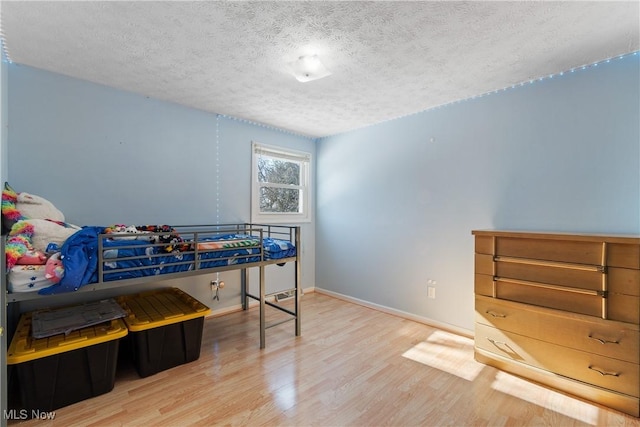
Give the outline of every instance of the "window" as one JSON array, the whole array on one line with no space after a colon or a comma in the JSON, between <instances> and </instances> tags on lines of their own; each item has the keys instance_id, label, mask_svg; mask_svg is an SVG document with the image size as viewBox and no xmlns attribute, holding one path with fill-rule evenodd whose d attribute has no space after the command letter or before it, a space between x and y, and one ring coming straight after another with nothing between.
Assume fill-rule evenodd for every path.
<instances>
[{"instance_id":1,"label":"window","mask_svg":"<svg viewBox=\"0 0 640 427\"><path fill-rule=\"evenodd\" d=\"M253 143L252 150L252 222L282 223L303 222L310 221L310 154Z\"/></svg>"}]
</instances>

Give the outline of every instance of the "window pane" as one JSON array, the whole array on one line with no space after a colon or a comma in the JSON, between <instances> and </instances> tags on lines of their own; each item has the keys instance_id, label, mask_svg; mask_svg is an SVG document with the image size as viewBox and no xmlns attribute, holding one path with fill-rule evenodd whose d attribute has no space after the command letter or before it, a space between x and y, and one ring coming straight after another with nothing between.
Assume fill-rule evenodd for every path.
<instances>
[{"instance_id":1,"label":"window pane","mask_svg":"<svg viewBox=\"0 0 640 427\"><path fill-rule=\"evenodd\" d=\"M266 187L260 187L260 211L263 212L286 213L300 213L300 190L296 189L270 188Z\"/></svg>"},{"instance_id":2,"label":"window pane","mask_svg":"<svg viewBox=\"0 0 640 427\"><path fill-rule=\"evenodd\" d=\"M281 184L285 184L300 185L300 164L294 162L274 159L268 157L260 156L258 159L258 182L265 182Z\"/></svg>"}]
</instances>

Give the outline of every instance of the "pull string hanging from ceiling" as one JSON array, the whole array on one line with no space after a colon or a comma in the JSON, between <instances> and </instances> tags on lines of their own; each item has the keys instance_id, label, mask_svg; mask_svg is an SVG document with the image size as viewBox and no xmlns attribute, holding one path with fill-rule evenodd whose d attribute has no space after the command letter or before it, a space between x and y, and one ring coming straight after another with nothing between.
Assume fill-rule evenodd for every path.
<instances>
[{"instance_id":1,"label":"pull string hanging from ceiling","mask_svg":"<svg viewBox=\"0 0 640 427\"><path fill-rule=\"evenodd\" d=\"M220 230L220 156L220 115L216 113L215 136L215 183L216 217L217 230ZM216 287L212 286L212 292L215 292L213 299L220 301L219 296L220 281L219 272L216 272L216 280L215 278Z\"/></svg>"},{"instance_id":2,"label":"pull string hanging from ceiling","mask_svg":"<svg viewBox=\"0 0 640 427\"><path fill-rule=\"evenodd\" d=\"M220 164L220 137L219 135L220 115L216 114L216 121L215 130L216 134L215 151L215 180L216 214L216 224L219 225L220 223L220 170L219 172Z\"/></svg>"}]
</instances>

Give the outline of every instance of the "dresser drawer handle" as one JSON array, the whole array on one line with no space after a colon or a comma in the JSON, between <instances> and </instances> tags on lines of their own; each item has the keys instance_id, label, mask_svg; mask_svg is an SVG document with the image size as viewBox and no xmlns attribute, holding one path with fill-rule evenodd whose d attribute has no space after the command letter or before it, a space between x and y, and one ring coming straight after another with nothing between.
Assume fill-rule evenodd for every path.
<instances>
[{"instance_id":1,"label":"dresser drawer handle","mask_svg":"<svg viewBox=\"0 0 640 427\"><path fill-rule=\"evenodd\" d=\"M523 280L497 276L493 276L493 282L505 282L525 286L556 291L572 293L583 295L595 296L605 298L607 297L607 291L599 290L593 290L581 288L570 287Z\"/></svg>"},{"instance_id":2,"label":"dresser drawer handle","mask_svg":"<svg viewBox=\"0 0 640 427\"><path fill-rule=\"evenodd\" d=\"M603 376L611 376L618 377L621 375L618 373L608 373L593 367L594 366L588 366L588 369L592 370L598 373Z\"/></svg>"},{"instance_id":3,"label":"dresser drawer handle","mask_svg":"<svg viewBox=\"0 0 640 427\"><path fill-rule=\"evenodd\" d=\"M487 314L488 314L495 318L505 318L508 317L504 314L495 312L491 310L487 310L486 313Z\"/></svg>"},{"instance_id":4,"label":"dresser drawer handle","mask_svg":"<svg viewBox=\"0 0 640 427\"><path fill-rule=\"evenodd\" d=\"M599 338L597 338L590 334L588 337L590 339L597 341L602 344L620 344L620 342L618 341L612 341L606 340Z\"/></svg>"},{"instance_id":5,"label":"dresser drawer handle","mask_svg":"<svg viewBox=\"0 0 640 427\"><path fill-rule=\"evenodd\" d=\"M606 273L606 266L602 265L592 265L555 261L550 261L516 257L500 256L496 255L492 258L494 262L498 262L513 263L538 266L562 268Z\"/></svg>"},{"instance_id":6,"label":"dresser drawer handle","mask_svg":"<svg viewBox=\"0 0 640 427\"><path fill-rule=\"evenodd\" d=\"M515 353L515 351L507 342L499 341L486 337L487 340L502 351L507 351L503 348L501 348L501 346L507 348L511 353Z\"/></svg>"}]
</instances>

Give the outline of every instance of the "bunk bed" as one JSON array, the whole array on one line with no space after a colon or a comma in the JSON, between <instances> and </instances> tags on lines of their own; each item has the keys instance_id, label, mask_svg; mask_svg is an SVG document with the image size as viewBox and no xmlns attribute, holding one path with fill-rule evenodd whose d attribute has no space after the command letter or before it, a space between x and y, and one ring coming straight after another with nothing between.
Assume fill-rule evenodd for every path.
<instances>
[{"instance_id":1,"label":"bunk bed","mask_svg":"<svg viewBox=\"0 0 640 427\"><path fill-rule=\"evenodd\" d=\"M259 301L260 319L260 348L265 348L265 330L277 324L267 325L265 312L268 305L290 315L285 321L295 320L295 335L300 336L299 298L301 294L300 285L300 226L294 226L239 223L229 224L176 226L82 227L69 236L54 255L49 257L46 265L14 264L7 259L8 264L6 303L16 303L74 292L86 292L232 270L240 270L242 308L248 310L250 298ZM290 262L295 264L293 287L288 289L280 289L275 293L291 293L295 298L293 311L267 300L271 295L265 292L265 267L269 265L283 265ZM259 271L259 294L254 296L248 289L247 270L256 267ZM22 279L25 270L31 274L26 281ZM28 282L38 283L30 288Z\"/></svg>"}]
</instances>

